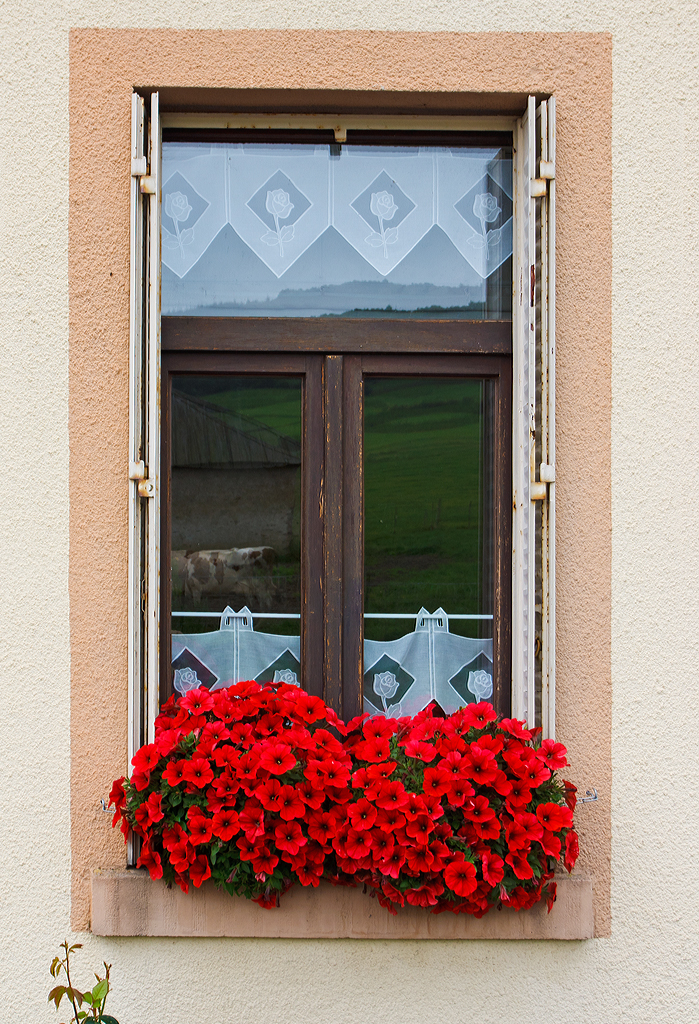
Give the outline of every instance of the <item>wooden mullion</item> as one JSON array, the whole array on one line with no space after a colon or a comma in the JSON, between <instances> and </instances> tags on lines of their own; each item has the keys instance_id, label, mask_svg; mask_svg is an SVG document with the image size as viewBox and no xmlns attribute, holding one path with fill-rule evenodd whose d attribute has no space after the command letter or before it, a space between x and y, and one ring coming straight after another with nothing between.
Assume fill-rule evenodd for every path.
<instances>
[{"instance_id":1,"label":"wooden mullion","mask_svg":"<svg viewBox=\"0 0 699 1024\"><path fill-rule=\"evenodd\" d=\"M512 451L511 435L512 415L512 362L504 359L501 363L501 372L496 382L495 413L494 476L495 493L494 510L494 617L493 622L494 692L493 701L496 711L505 716L512 714L511 690L512 680Z\"/></svg>"},{"instance_id":2,"label":"wooden mullion","mask_svg":"<svg viewBox=\"0 0 699 1024\"><path fill-rule=\"evenodd\" d=\"M323 591L324 558L322 493L325 456L325 442L323 422L323 389L322 356L310 354L306 359L306 372L304 386L302 490L302 597L301 644L303 667L303 684L307 692L323 697L324 659L324 636Z\"/></svg>"},{"instance_id":3,"label":"wooden mullion","mask_svg":"<svg viewBox=\"0 0 699 1024\"><path fill-rule=\"evenodd\" d=\"M344 402L343 447L342 452L343 474L343 634L342 666L343 670L343 716L347 720L362 712L364 579L364 546L363 457L363 395L362 356L350 355L344 358L343 398Z\"/></svg>"},{"instance_id":4,"label":"wooden mullion","mask_svg":"<svg viewBox=\"0 0 699 1024\"><path fill-rule=\"evenodd\" d=\"M342 714L342 654L343 572L342 549L343 530L342 526L343 498L342 441L343 431L343 355L326 355L323 367L325 444L322 494L324 575L325 588L324 599L324 699L338 714Z\"/></svg>"}]
</instances>

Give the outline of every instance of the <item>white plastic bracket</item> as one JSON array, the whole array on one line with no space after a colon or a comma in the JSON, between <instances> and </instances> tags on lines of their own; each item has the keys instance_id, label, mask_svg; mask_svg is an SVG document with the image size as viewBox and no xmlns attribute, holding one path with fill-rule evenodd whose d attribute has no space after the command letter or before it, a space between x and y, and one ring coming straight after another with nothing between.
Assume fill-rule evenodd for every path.
<instances>
[{"instance_id":1,"label":"white plastic bracket","mask_svg":"<svg viewBox=\"0 0 699 1024\"><path fill-rule=\"evenodd\" d=\"M146 156L136 157L131 159L131 176L146 176L148 172L147 160Z\"/></svg>"},{"instance_id":2,"label":"white plastic bracket","mask_svg":"<svg viewBox=\"0 0 699 1024\"><path fill-rule=\"evenodd\" d=\"M156 191L156 180L154 176L150 175L140 176L140 190L142 194L155 195Z\"/></svg>"}]
</instances>

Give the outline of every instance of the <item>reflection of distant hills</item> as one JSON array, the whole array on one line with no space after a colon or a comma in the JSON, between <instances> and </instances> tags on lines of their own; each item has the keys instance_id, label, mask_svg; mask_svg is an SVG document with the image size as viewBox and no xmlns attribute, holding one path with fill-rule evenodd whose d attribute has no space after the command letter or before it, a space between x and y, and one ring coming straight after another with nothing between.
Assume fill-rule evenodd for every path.
<instances>
[{"instance_id":1,"label":"reflection of distant hills","mask_svg":"<svg viewBox=\"0 0 699 1024\"><path fill-rule=\"evenodd\" d=\"M385 281L352 281L334 285L303 289L282 289L277 296L238 303L218 303L197 307L189 311L190 315L227 316L294 316L337 316L384 315L388 313L428 314L448 311L475 315L482 314L484 308L481 289L465 287L447 287L430 284L403 285Z\"/></svg>"}]
</instances>

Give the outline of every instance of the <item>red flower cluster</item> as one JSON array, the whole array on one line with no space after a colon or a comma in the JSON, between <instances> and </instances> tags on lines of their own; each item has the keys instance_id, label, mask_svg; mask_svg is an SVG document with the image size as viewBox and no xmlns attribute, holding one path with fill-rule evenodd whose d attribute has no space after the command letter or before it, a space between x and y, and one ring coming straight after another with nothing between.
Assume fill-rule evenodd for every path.
<instances>
[{"instance_id":1,"label":"red flower cluster","mask_svg":"<svg viewBox=\"0 0 699 1024\"><path fill-rule=\"evenodd\" d=\"M472 704L444 718L431 706L414 718L390 719L362 715L345 725L322 700L292 686L243 682L219 691L196 690L167 702L156 722L155 741L136 752L130 781L123 778L113 784L114 823L142 838L139 866L186 891L211 877L221 887L271 908L291 885L318 886L322 877L335 884L366 884L390 912L407 904L481 916L498 904L524 910L545 897L550 908L555 898L554 868L561 859L570 872L578 855L578 835L572 830L576 788L553 774L567 764L565 748L510 718L498 721L491 704Z\"/></svg>"}]
</instances>

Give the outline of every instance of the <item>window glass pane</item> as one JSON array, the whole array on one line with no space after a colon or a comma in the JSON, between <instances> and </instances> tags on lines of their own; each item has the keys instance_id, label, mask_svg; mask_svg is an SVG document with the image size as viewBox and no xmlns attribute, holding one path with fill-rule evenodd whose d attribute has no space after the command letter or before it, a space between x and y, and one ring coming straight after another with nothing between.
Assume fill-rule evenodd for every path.
<instances>
[{"instance_id":1,"label":"window glass pane","mask_svg":"<svg viewBox=\"0 0 699 1024\"><path fill-rule=\"evenodd\" d=\"M464 704L492 697L493 540L492 382L487 380L423 377L408 378L370 378L365 381L364 408L365 597L364 644L364 709L371 713L414 714L434 699L447 713Z\"/></svg>"},{"instance_id":2,"label":"window glass pane","mask_svg":"<svg viewBox=\"0 0 699 1024\"><path fill-rule=\"evenodd\" d=\"M212 689L242 679L300 681L300 517L302 381L299 377L225 376L174 376L171 406L171 567L173 683L180 692L202 683Z\"/></svg>"},{"instance_id":3,"label":"window glass pane","mask_svg":"<svg viewBox=\"0 0 699 1024\"><path fill-rule=\"evenodd\" d=\"M511 315L513 202L511 148L499 146L391 146L294 144L166 142L163 147L162 265L162 309L163 315L429 317L509 319Z\"/></svg>"}]
</instances>

